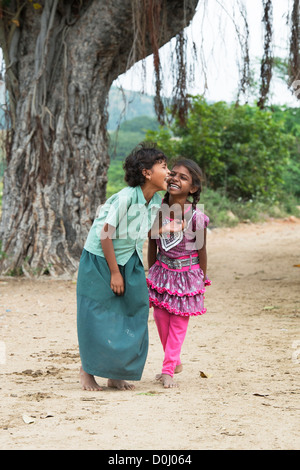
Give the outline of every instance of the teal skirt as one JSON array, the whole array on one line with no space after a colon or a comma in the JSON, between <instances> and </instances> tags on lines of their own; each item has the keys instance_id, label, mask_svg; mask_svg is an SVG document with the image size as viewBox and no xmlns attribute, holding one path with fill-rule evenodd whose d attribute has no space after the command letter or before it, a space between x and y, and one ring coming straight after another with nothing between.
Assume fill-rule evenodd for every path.
<instances>
[{"instance_id":1,"label":"teal skirt","mask_svg":"<svg viewBox=\"0 0 300 470\"><path fill-rule=\"evenodd\" d=\"M118 296L110 289L110 272L106 259L83 250L79 266L77 285L77 325L79 349L83 370L92 375L114 379L140 380L142 375L148 351L148 329L149 299L144 268L136 252L131 257L125 266L119 266L125 285L125 292L123 296Z\"/></svg>"}]
</instances>

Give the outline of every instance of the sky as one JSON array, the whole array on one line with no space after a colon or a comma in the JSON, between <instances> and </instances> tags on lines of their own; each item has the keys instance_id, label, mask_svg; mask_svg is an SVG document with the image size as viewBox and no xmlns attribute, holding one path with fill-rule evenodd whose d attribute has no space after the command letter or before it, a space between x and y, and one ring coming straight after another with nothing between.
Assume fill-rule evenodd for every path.
<instances>
[{"instance_id":1,"label":"sky","mask_svg":"<svg viewBox=\"0 0 300 470\"><path fill-rule=\"evenodd\" d=\"M236 100L239 78L239 72L240 48L234 23L243 31L243 23L237 7L237 2L244 3L246 10L250 33L249 43L250 59L250 65L259 83L259 61L263 54L264 29L261 20L263 15L262 0L199 0L197 11L190 25L186 30L188 41L188 57L190 57L190 63L194 68L194 82L190 81L189 90L190 94L203 94L208 101L225 101L230 102ZM289 29L286 18L287 12L291 10L292 0L273 0L274 38L274 55L283 58L288 56ZM127 73L120 76L114 84L125 89L155 94L152 61L151 55L146 61L146 84L142 81L143 73L141 62L132 67ZM270 103L299 107L300 102L282 80L273 76L270 94ZM164 95L169 96L173 86L169 71L169 58L175 41L171 41L160 50L160 54L165 80ZM198 60L194 61L191 53L193 40L197 44ZM253 93L245 98L248 102L255 101L255 97Z\"/></svg>"}]
</instances>

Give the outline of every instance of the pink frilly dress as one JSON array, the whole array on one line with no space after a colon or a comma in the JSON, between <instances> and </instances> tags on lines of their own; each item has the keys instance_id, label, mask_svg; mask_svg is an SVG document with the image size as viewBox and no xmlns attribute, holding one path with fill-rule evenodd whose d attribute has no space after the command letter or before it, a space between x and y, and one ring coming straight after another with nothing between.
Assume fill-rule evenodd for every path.
<instances>
[{"instance_id":1,"label":"pink frilly dress","mask_svg":"<svg viewBox=\"0 0 300 470\"><path fill-rule=\"evenodd\" d=\"M204 278L204 274L197 260L198 254L198 249L202 248L204 229L209 225L209 218L197 208L194 210L185 230L182 232L171 234L167 237L161 236L156 240L158 251L157 259L153 266L149 269L147 280L150 306L166 309L169 313L182 316L197 316L205 313L204 300L205 287L211 284L210 280ZM167 223L171 220L167 218L163 220L163 224ZM175 262L176 266L175 269L173 260L180 260Z\"/></svg>"}]
</instances>

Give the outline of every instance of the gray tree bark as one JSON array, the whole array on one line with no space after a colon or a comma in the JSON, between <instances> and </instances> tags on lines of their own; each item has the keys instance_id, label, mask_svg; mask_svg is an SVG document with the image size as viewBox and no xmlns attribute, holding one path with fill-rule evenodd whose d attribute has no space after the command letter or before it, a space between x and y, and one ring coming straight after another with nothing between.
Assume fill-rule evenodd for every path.
<instances>
[{"instance_id":1,"label":"gray tree bark","mask_svg":"<svg viewBox=\"0 0 300 470\"><path fill-rule=\"evenodd\" d=\"M134 28L134 7L158 3L162 5L160 16L167 18L158 38L160 47L184 28L195 12L197 0L100 0L78 1L45 0L39 2L43 7L36 11L30 2L24 2L18 12L19 2L11 2L10 9L16 21L9 30L3 19L0 20L0 38L6 63L6 75L7 87L10 93L12 136L7 158L7 167L4 177L2 216L0 230L2 256L0 263L0 273L5 274L20 270L30 276L48 272L54 276L71 275L76 271L83 245L99 204L104 203L109 162L106 130L107 118L107 100L111 83L125 71L137 37ZM144 50L136 46L134 61L152 52L153 42L146 33Z\"/></svg>"}]
</instances>

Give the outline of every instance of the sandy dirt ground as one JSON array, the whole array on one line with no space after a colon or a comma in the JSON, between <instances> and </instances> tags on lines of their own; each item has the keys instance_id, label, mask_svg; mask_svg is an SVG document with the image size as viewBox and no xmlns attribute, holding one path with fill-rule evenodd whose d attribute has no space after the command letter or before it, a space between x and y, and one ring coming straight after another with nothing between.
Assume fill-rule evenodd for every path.
<instances>
[{"instance_id":1,"label":"sandy dirt ground","mask_svg":"<svg viewBox=\"0 0 300 470\"><path fill-rule=\"evenodd\" d=\"M106 379L98 379L105 389L101 392L81 391L79 380L79 364L76 324L76 281L38 280L0 278L0 449L23 449L184 450L228 450L263 449L294 450L300 447L299 409L300 327L300 268L293 265L300 264L300 220L282 220L253 225L243 224L234 228L212 229L208 235L209 275L213 283L206 293L207 312L204 316L191 319L182 354L184 369L176 378L179 385L177 389L164 389L155 379L155 374L161 370L162 352L151 310L149 318L150 347L143 377L134 391L120 391L106 388Z\"/></svg>"}]
</instances>

